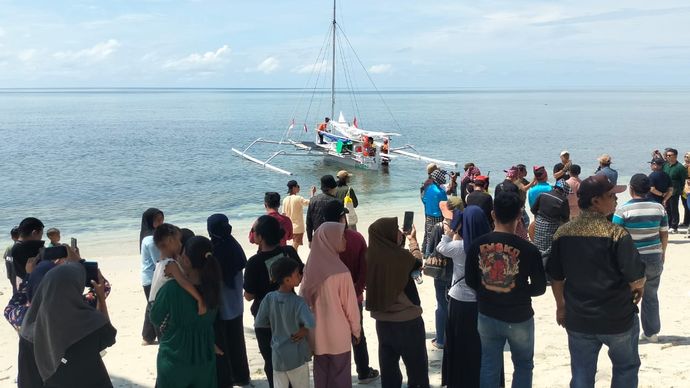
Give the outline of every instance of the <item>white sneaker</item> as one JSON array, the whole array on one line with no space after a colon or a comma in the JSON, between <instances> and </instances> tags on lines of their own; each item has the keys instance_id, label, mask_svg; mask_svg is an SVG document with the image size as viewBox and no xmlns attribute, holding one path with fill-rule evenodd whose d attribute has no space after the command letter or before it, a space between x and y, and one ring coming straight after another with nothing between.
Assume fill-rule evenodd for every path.
<instances>
[{"instance_id":1,"label":"white sneaker","mask_svg":"<svg viewBox=\"0 0 690 388\"><path fill-rule=\"evenodd\" d=\"M671 229L669 229L669 234L677 234L678 232L678 230L673 228Z\"/></svg>"},{"instance_id":2,"label":"white sneaker","mask_svg":"<svg viewBox=\"0 0 690 388\"><path fill-rule=\"evenodd\" d=\"M648 337L644 334L642 333L640 336L640 341L642 341L652 343L658 343L658 335L656 334L654 334Z\"/></svg>"}]
</instances>

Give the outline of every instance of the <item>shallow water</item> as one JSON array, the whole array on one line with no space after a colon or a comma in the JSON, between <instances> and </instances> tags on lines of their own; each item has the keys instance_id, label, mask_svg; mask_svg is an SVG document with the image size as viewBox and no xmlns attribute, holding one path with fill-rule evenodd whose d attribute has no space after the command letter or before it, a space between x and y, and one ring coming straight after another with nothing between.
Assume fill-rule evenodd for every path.
<instances>
[{"instance_id":1,"label":"shallow water","mask_svg":"<svg viewBox=\"0 0 690 388\"><path fill-rule=\"evenodd\" d=\"M263 212L263 192L272 190L284 194L289 177L267 171L232 154L230 147L241 148L257 137L279 139L298 108L296 135L309 139L299 128L305 121L312 128L330 107L327 93L316 93L308 118L304 116L310 96L294 90L267 90L107 89L103 90L0 90L0 135L3 139L0 163L4 171L0 178L0 231L8 230L26 216L38 216L48 225L62 228L64 237L75 235L131 234L134 242L143 209L153 206L164 210L168 220L183 225L201 225L210 213L225 212L234 221L245 224ZM355 110L361 127L399 132L404 136L392 145L410 143L429 156L460 162L474 161L496 184L503 176L502 170L513 164L545 164L549 170L563 148L570 150L574 162L582 166L584 176L594 171L598 154L610 152L621 177L647 171L651 150L672 146L684 152L690 149L690 141L685 135L690 118L690 90L577 90L553 91L450 90L446 91L391 91L383 93L388 109L375 93L360 94L355 105L342 98L344 114L351 121ZM425 163L396 159L389 172L357 172L352 182L367 212L386 214L387 210L419 207L418 188L425 175ZM305 193L325 173L335 174L341 167L306 158L276 159L275 164L294 172ZM267 158L270 149L258 148L256 153ZM400 127L398 128L388 113L389 107Z\"/></svg>"}]
</instances>

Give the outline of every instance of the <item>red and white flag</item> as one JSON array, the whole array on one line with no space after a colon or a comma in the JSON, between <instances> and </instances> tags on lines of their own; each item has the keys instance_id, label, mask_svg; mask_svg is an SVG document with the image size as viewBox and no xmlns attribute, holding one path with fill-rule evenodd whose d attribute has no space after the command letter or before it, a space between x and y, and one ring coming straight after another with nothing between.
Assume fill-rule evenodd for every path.
<instances>
[{"instance_id":1,"label":"red and white flag","mask_svg":"<svg viewBox=\"0 0 690 388\"><path fill-rule=\"evenodd\" d=\"M357 120L356 115L353 120L353 126L356 128L358 128Z\"/></svg>"},{"instance_id":2,"label":"red and white flag","mask_svg":"<svg viewBox=\"0 0 690 388\"><path fill-rule=\"evenodd\" d=\"M308 132L308 128L305 122L303 125L303 127L305 132Z\"/></svg>"}]
</instances>

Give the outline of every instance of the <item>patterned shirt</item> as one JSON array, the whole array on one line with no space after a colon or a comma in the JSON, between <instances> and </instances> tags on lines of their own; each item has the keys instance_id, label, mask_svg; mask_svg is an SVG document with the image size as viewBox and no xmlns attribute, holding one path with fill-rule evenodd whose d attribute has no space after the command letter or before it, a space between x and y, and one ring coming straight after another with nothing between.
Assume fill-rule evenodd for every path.
<instances>
[{"instance_id":1,"label":"patterned shirt","mask_svg":"<svg viewBox=\"0 0 690 388\"><path fill-rule=\"evenodd\" d=\"M660 237L660 232L668 232L668 216L663 206L656 201L645 199L633 199L617 209L612 221L615 224L623 226L630 234L634 242L635 246L640 254L662 254L662 247Z\"/></svg>"}]
</instances>

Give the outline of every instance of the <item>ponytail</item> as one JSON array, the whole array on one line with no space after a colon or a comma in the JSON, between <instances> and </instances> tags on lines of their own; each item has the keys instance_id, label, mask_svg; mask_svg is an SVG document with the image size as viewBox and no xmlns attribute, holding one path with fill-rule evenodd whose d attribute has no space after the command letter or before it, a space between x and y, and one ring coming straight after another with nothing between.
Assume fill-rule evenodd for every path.
<instances>
[{"instance_id":1,"label":"ponytail","mask_svg":"<svg viewBox=\"0 0 690 388\"><path fill-rule=\"evenodd\" d=\"M210 310L218 307L220 303L221 277L221 270L218 262L212 253L212 246L211 242L208 238L201 236L195 236L188 239L185 245L184 250L193 268L199 272L200 283L197 287L201 294L205 304Z\"/></svg>"}]
</instances>

